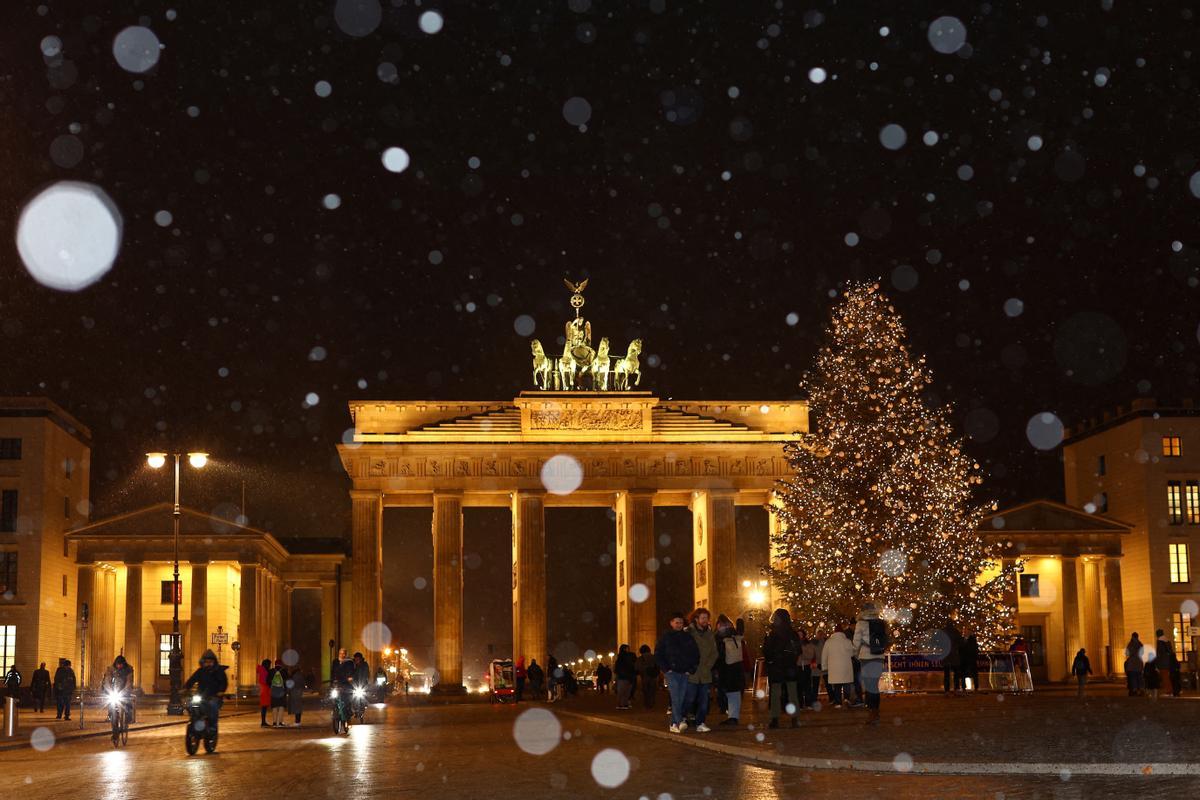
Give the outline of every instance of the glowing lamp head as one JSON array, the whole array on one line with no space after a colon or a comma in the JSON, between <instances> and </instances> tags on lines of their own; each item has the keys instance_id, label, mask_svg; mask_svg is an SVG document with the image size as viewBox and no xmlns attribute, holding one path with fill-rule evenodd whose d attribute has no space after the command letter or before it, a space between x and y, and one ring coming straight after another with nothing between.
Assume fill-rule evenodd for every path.
<instances>
[{"instance_id":1,"label":"glowing lamp head","mask_svg":"<svg viewBox=\"0 0 1200 800\"><path fill-rule=\"evenodd\" d=\"M165 465L167 457L167 453L157 452L146 453L147 465L153 469L160 469Z\"/></svg>"},{"instance_id":2,"label":"glowing lamp head","mask_svg":"<svg viewBox=\"0 0 1200 800\"><path fill-rule=\"evenodd\" d=\"M764 591L759 590L755 590L750 593L749 597L751 602L756 605L763 605L766 599Z\"/></svg>"},{"instance_id":3,"label":"glowing lamp head","mask_svg":"<svg viewBox=\"0 0 1200 800\"><path fill-rule=\"evenodd\" d=\"M190 452L188 455L189 464L194 468L199 469L205 467L208 461L208 454L204 452Z\"/></svg>"}]
</instances>

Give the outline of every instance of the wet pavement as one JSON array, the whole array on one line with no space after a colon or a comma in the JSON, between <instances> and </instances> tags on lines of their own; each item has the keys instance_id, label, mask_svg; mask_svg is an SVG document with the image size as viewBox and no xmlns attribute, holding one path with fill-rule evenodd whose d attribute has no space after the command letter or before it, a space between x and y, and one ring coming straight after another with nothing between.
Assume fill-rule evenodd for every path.
<instances>
[{"instance_id":1,"label":"wet pavement","mask_svg":"<svg viewBox=\"0 0 1200 800\"><path fill-rule=\"evenodd\" d=\"M895 770L868 773L772 767L698 749L684 741L666 740L554 712L602 710L611 698L588 697L553 706L421 705L370 709L367 724L353 728L348 736L332 736L324 713L308 711L301 729L261 729L254 715L225 720L217 754L185 756L181 727L156 728L131 734L129 747L118 751L104 738L58 742L42 753L29 748L0 753L0 797L68 797L137 798L169 795L243 799L248 796L477 798L608 797L667 799L715 797L754 800L788 797L990 798L1092 798L1196 792L1200 779L1159 777L1083 778L1076 776L934 776L903 774ZM855 726L823 739L815 730L783 731L779 738L797 750L873 742L880 752L918 749L901 725L869 731ZM542 722L515 726L518 716L535 707ZM951 729L944 731L944 741L970 740L969 734ZM1195 732L1179 731L1179 747L1187 746ZM1186 708L1195 716L1200 707L1189 703Z\"/></svg>"}]
</instances>

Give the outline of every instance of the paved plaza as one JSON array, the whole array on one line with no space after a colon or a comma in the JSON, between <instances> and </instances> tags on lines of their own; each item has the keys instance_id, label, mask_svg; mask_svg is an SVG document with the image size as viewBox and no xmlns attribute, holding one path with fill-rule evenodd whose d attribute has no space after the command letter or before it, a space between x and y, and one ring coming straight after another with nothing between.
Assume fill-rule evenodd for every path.
<instances>
[{"instance_id":1,"label":"paved plaza","mask_svg":"<svg viewBox=\"0 0 1200 800\"><path fill-rule=\"evenodd\" d=\"M864 797L1081 798L1163 796L1200 789L1200 776L1128 775L1124 776L995 774L943 775L905 774L906 761L955 761L965 765L1062 762L1131 763L1147 760L1184 766L1200 749L1196 702L1099 697L1080 707L1068 696L944 698L885 698L885 725L870 731L859 725L859 712L829 711L804 715L802 728L665 736L662 711L615 712L610 696L590 695L558 703L493 706L482 702L402 705L370 709L367 723L338 738L329 734L325 711L308 710L302 729L262 730L254 713L224 720L218 753L186 757L180 725L135 731L127 749L115 750L105 738L61 739L43 753L27 747L0 752L0 797L62 797L131 798L176 795L240 798L270 794L289 797L541 798L545 797L700 798ZM755 758L703 749L699 744L816 758L882 761L891 766L876 771L800 768L763 763ZM541 756L518 747L514 723L531 708L550 710L563 726L559 744ZM612 789L597 781L616 782L627 767L629 775Z\"/></svg>"}]
</instances>

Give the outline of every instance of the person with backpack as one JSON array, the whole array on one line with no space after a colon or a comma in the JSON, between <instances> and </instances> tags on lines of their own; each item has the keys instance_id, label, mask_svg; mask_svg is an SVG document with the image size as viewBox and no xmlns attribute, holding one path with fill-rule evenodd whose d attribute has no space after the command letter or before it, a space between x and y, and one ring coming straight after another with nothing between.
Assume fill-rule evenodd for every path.
<instances>
[{"instance_id":1,"label":"person with backpack","mask_svg":"<svg viewBox=\"0 0 1200 800\"><path fill-rule=\"evenodd\" d=\"M269 670L268 676L269 700L272 718L272 727L284 727L283 719L287 706L287 686L289 675L281 660L276 659L273 669Z\"/></svg>"},{"instance_id":2,"label":"person with backpack","mask_svg":"<svg viewBox=\"0 0 1200 800\"><path fill-rule=\"evenodd\" d=\"M869 601L864 604L856 625L852 642L861 665L861 674L860 678L868 710L866 724L871 726L878 725L880 720L880 692L879 685L884 666L884 657L890 644L890 640L886 624L879 616L876 605Z\"/></svg>"},{"instance_id":3,"label":"person with backpack","mask_svg":"<svg viewBox=\"0 0 1200 800\"><path fill-rule=\"evenodd\" d=\"M768 727L778 729L783 702L782 693L786 690L792 718L791 724L793 728L800 726L796 715L799 711L800 697L797 684L798 668L801 647L799 639L793 628L789 612L785 609L779 608L772 613L767 634L762 645L769 686L769 707L770 719Z\"/></svg>"},{"instance_id":4,"label":"person with backpack","mask_svg":"<svg viewBox=\"0 0 1200 800\"><path fill-rule=\"evenodd\" d=\"M716 633L718 656L715 672L719 695L725 696L727 718L719 724L725 726L737 726L739 722L742 696L745 686L743 667L743 637L738 634L732 621L722 614L718 618Z\"/></svg>"},{"instance_id":5,"label":"person with backpack","mask_svg":"<svg viewBox=\"0 0 1200 800\"><path fill-rule=\"evenodd\" d=\"M1077 653L1072 664L1071 670L1071 674L1075 676L1078 684L1077 697L1083 698L1085 694L1085 688L1087 683L1088 677L1092 672L1090 665L1090 661L1086 654L1086 650L1081 648Z\"/></svg>"}]
</instances>

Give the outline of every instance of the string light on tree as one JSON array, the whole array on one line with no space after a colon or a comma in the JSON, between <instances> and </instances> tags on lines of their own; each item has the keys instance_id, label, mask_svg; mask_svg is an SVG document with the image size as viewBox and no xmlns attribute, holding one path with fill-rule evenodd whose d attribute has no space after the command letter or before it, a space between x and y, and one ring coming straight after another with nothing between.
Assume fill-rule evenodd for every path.
<instances>
[{"instance_id":1,"label":"string light on tree","mask_svg":"<svg viewBox=\"0 0 1200 800\"><path fill-rule=\"evenodd\" d=\"M786 449L795 477L780 484L774 512L782 523L771 543L781 559L770 576L801 624L814 629L852 620L867 599L877 603L894 626L893 637L900 648L916 648L957 611L959 624L976 632L982 647L997 646L1011 634L1014 609L1004 600L1017 566L1001 568L997 552L978 535L978 524L987 510L973 495L982 480L979 466L966 454L949 421L950 408L929 408L923 396L932 379L924 358L911 356L900 317L876 284L851 285L833 312L826 343L802 386L808 393L813 430Z\"/></svg>"}]
</instances>

